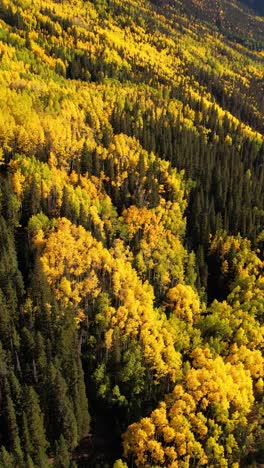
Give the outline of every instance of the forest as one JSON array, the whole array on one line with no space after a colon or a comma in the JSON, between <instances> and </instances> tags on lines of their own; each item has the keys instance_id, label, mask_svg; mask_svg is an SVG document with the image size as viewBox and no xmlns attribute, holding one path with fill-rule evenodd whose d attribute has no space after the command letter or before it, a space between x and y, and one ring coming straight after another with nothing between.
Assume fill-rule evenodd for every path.
<instances>
[{"instance_id":1,"label":"forest","mask_svg":"<svg viewBox=\"0 0 264 468\"><path fill-rule=\"evenodd\" d=\"M0 468L125 468L260 467L264 457L263 353L264 265L264 17L262 1L209 0L0 0Z\"/></svg>"}]
</instances>

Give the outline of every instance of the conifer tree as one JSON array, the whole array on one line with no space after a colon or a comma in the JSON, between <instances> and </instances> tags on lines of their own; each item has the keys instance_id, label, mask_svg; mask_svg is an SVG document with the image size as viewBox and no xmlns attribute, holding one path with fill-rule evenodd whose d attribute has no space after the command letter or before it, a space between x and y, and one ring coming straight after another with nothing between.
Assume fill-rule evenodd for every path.
<instances>
[{"instance_id":1,"label":"conifer tree","mask_svg":"<svg viewBox=\"0 0 264 468\"><path fill-rule=\"evenodd\" d=\"M92 156L88 148L87 142L85 141L83 145L81 156L80 165L81 174L85 174L87 171L90 175L92 172Z\"/></svg>"},{"instance_id":2,"label":"conifer tree","mask_svg":"<svg viewBox=\"0 0 264 468\"><path fill-rule=\"evenodd\" d=\"M15 468L16 464L16 463L13 456L2 446L0 453L0 467L3 468Z\"/></svg>"},{"instance_id":3,"label":"conifer tree","mask_svg":"<svg viewBox=\"0 0 264 468\"><path fill-rule=\"evenodd\" d=\"M78 431L76 419L74 414L73 405L67 394L68 390L67 385L59 370L51 364L49 370L48 378L49 378L48 402L50 414L50 422L49 420L50 431L53 439L58 439L62 433L68 445L69 449L73 449L77 446L78 438Z\"/></svg>"},{"instance_id":4,"label":"conifer tree","mask_svg":"<svg viewBox=\"0 0 264 468\"><path fill-rule=\"evenodd\" d=\"M70 458L67 444L63 436L64 435L61 435L58 441L55 442L55 456L54 467L57 468L69 468L70 466Z\"/></svg>"},{"instance_id":5,"label":"conifer tree","mask_svg":"<svg viewBox=\"0 0 264 468\"><path fill-rule=\"evenodd\" d=\"M15 410L13 402L9 395L7 395L6 403L7 419L7 425L9 437L10 445L10 450L14 457L16 462L19 466L23 466L23 453L21 447L19 432Z\"/></svg>"},{"instance_id":6,"label":"conifer tree","mask_svg":"<svg viewBox=\"0 0 264 468\"><path fill-rule=\"evenodd\" d=\"M25 387L25 415L27 423L28 431L30 437L32 448L32 452L28 452L36 466L43 468L47 466L47 458L46 451L48 447L44 425L44 419L39 404L39 399L35 391L32 387ZM26 428L26 422L25 425Z\"/></svg>"}]
</instances>

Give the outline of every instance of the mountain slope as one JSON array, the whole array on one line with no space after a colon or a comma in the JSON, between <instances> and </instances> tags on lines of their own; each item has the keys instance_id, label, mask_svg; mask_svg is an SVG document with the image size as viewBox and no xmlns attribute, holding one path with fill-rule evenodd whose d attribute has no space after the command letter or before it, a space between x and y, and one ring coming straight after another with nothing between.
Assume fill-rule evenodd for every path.
<instances>
[{"instance_id":1,"label":"mountain slope","mask_svg":"<svg viewBox=\"0 0 264 468\"><path fill-rule=\"evenodd\" d=\"M200 465L225 466L255 463L262 459L263 327L263 284L264 158L263 20L237 1L207 2L116 0L72 1L2 0L0 7L0 278L0 389L0 465L25 467L70 466L74 461L99 467L123 456L126 462L118 461L115 466L185 466Z\"/></svg>"},{"instance_id":2,"label":"mountain slope","mask_svg":"<svg viewBox=\"0 0 264 468\"><path fill-rule=\"evenodd\" d=\"M264 15L264 6L262 1L260 0L241 0L244 4L253 9L254 9L257 14Z\"/></svg>"},{"instance_id":3,"label":"mountain slope","mask_svg":"<svg viewBox=\"0 0 264 468\"><path fill-rule=\"evenodd\" d=\"M180 0L169 1L165 0L161 1L153 1L154 4L163 8L168 6L178 12L185 14L193 19L203 20L208 27L216 29L220 32L227 38L241 43L252 49L263 50L263 45L264 23L262 18L257 16L251 9L247 8L251 2L242 2L238 0L224 0L213 2L209 0L192 0L188 1Z\"/></svg>"}]
</instances>

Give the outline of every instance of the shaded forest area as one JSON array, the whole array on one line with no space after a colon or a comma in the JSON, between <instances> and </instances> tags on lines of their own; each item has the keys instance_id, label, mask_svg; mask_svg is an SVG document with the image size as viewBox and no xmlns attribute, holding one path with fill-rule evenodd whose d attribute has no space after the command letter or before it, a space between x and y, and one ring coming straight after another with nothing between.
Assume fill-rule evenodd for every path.
<instances>
[{"instance_id":1,"label":"shaded forest area","mask_svg":"<svg viewBox=\"0 0 264 468\"><path fill-rule=\"evenodd\" d=\"M264 230L264 88L263 21L237 1L217 3L215 10L205 2L192 2L193 8L184 1L156 2L132 0L54 1L2 0L0 12L0 467L40 467L73 468L77 466L154 467L219 466L223 467L256 466L263 458L263 321L264 299L263 252Z\"/></svg>"}]
</instances>

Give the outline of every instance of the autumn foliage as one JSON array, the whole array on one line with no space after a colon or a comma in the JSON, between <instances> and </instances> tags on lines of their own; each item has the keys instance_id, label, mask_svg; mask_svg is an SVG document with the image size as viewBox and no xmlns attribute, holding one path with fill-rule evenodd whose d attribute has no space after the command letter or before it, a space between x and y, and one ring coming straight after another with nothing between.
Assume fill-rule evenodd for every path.
<instances>
[{"instance_id":1,"label":"autumn foliage","mask_svg":"<svg viewBox=\"0 0 264 468\"><path fill-rule=\"evenodd\" d=\"M256 466L263 457L263 314L264 306L263 245L264 155L263 20L239 2L118 0L69 1L1 0L0 9L0 467L45 468L51 463L56 467L73 468L82 451L82 438L88 448L83 458L90 466L187 468L196 466L221 467Z\"/></svg>"}]
</instances>

